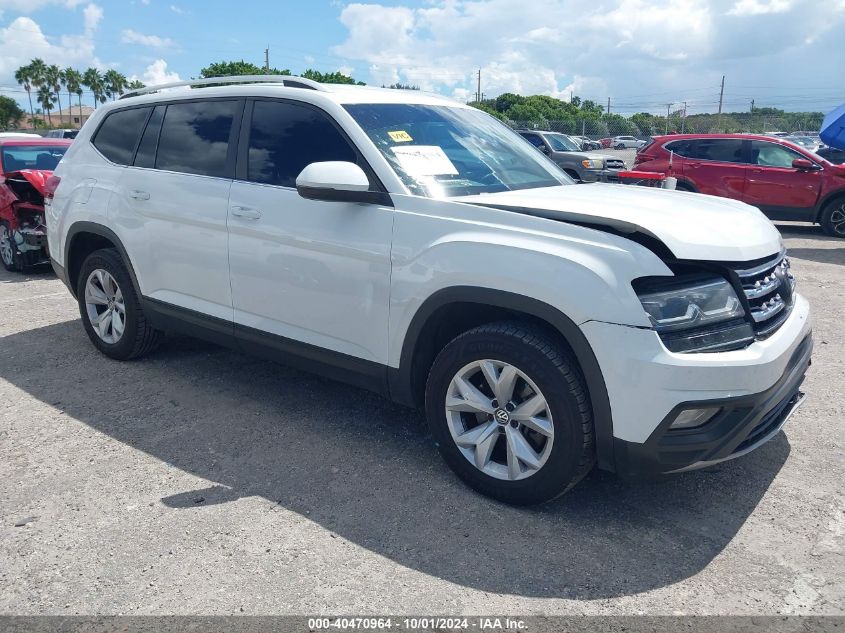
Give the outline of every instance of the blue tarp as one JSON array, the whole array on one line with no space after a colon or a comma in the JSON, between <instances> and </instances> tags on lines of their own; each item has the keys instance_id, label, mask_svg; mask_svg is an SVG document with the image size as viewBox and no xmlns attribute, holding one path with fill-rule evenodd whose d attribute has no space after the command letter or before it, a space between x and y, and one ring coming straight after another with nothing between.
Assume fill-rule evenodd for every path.
<instances>
[{"instance_id":1,"label":"blue tarp","mask_svg":"<svg viewBox=\"0 0 845 633\"><path fill-rule=\"evenodd\" d=\"M827 115L824 120L820 132L820 138L824 143L833 148L845 150L845 104L842 104Z\"/></svg>"}]
</instances>

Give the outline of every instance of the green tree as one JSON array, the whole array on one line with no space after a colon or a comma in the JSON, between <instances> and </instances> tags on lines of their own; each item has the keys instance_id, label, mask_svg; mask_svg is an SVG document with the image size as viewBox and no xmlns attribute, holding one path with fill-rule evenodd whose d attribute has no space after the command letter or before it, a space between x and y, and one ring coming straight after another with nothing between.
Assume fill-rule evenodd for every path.
<instances>
[{"instance_id":1,"label":"green tree","mask_svg":"<svg viewBox=\"0 0 845 633\"><path fill-rule=\"evenodd\" d=\"M16 70L14 76L17 83L23 87L27 93L30 108L31 120L33 127L35 126L35 118L31 93L33 85L32 82L32 78L31 65L21 67Z\"/></svg>"},{"instance_id":2,"label":"green tree","mask_svg":"<svg viewBox=\"0 0 845 633\"><path fill-rule=\"evenodd\" d=\"M55 95L53 92L51 87L45 83L40 86L37 95L37 99L44 111L46 111L50 127L52 127L51 111L55 102Z\"/></svg>"},{"instance_id":3,"label":"green tree","mask_svg":"<svg viewBox=\"0 0 845 633\"><path fill-rule=\"evenodd\" d=\"M56 97L56 102L58 106L60 121L62 120L62 109L60 97L60 92L62 88L63 78L62 72L56 64L48 66L45 70L44 77L45 83L53 92Z\"/></svg>"},{"instance_id":4,"label":"green tree","mask_svg":"<svg viewBox=\"0 0 845 633\"><path fill-rule=\"evenodd\" d=\"M106 100L104 78L96 68L88 68L83 74L83 85L87 86L93 95L95 110L99 103L104 103Z\"/></svg>"},{"instance_id":5,"label":"green tree","mask_svg":"<svg viewBox=\"0 0 845 633\"><path fill-rule=\"evenodd\" d=\"M145 88L146 86L144 83L139 80L135 79L130 82L127 86L130 90L135 90Z\"/></svg>"},{"instance_id":6,"label":"green tree","mask_svg":"<svg viewBox=\"0 0 845 633\"><path fill-rule=\"evenodd\" d=\"M63 70L65 85L68 95L68 105L69 111L72 115L72 95L75 94L78 96L79 108L79 118L81 124L82 118L82 107L81 103L82 87L82 76L80 72L73 68L69 67Z\"/></svg>"},{"instance_id":7,"label":"green tree","mask_svg":"<svg viewBox=\"0 0 845 633\"><path fill-rule=\"evenodd\" d=\"M280 70L276 68L267 69L262 67L257 66L252 63L242 60L238 61L224 61L213 63L206 67L200 70L200 78L208 78L230 76L257 75L291 75L290 71L287 69Z\"/></svg>"},{"instance_id":8,"label":"green tree","mask_svg":"<svg viewBox=\"0 0 845 633\"><path fill-rule=\"evenodd\" d=\"M0 95L0 128L4 129L17 124L20 119L25 115L25 111L21 108L15 100L5 95Z\"/></svg>"},{"instance_id":9,"label":"green tree","mask_svg":"<svg viewBox=\"0 0 845 633\"><path fill-rule=\"evenodd\" d=\"M487 113L500 120L505 121L506 119L504 115L500 112L496 110L494 106L492 106L487 102L473 102L468 104L477 109Z\"/></svg>"},{"instance_id":10,"label":"green tree","mask_svg":"<svg viewBox=\"0 0 845 633\"><path fill-rule=\"evenodd\" d=\"M127 79L123 74L113 69L109 69L103 76L103 81L106 95L110 96L112 100L123 94L124 90L128 83Z\"/></svg>"},{"instance_id":11,"label":"green tree","mask_svg":"<svg viewBox=\"0 0 845 633\"><path fill-rule=\"evenodd\" d=\"M495 98L495 108L497 111L506 115L512 107L525 101L525 97L512 93L504 93Z\"/></svg>"},{"instance_id":12,"label":"green tree","mask_svg":"<svg viewBox=\"0 0 845 633\"><path fill-rule=\"evenodd\" d=\"M339 72L325 73L311 69L306 69L300 76L320 83L335 84L367 85L364 82L358 81L351 77Z\"/></svg>"},{"instance_id":13,"label":"green tree","mask_svg":"<svg viewBox=\"0 0 845 633\"><path fill-rule=\"evenodd\" d=\"M382 88L398 89L409 90L420 90L420 86L416 85L399 83L395 83L388 86L382 85Z\"/></svg>"},{"instance_id":14,"label":"green tree","mask_svg":"<svg viewBox=\"0 0 845 633\"><path fill-rule=\"evenodd\" d=\"M32 85L39 89L44 84L47 71L47 66L43 60L39 58L31 60L29 67L30 71L30 77Z\"/></svg>"}]
</instances>

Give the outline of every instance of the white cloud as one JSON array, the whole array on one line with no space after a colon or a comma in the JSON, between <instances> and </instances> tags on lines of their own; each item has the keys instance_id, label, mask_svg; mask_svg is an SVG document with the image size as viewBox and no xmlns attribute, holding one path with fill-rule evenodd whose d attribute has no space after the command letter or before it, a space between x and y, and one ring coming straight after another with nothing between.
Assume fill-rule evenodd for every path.
<instances>
[{"instance_id":1,"label":"white cloud","mask_svg":"<svg viewBox=\"0 0 845 633\"><path fill-rule=\"evenodd\" d=\"M488 98L507 91L553 95L568 99L570 91L583 98L605 103L608 96L618 98L621 111L658 110L669 100L696 100L704 104L718 100L718 84L724 72L737 93L743 84L773 83L759 78L777 70L779 77L786 67L806 85L828 86L832 60L845 58L845 47L835 33L845 27L845 0L832 4L811 0L599 0L588 5L577 0L430 0L418 7L357 2L342 7L338 18L348 31L345 39L332 50L347 63L364 62L370 73L364 79L372 84L411 83L458 97L472 97L476 89L476 70L482 69L482 90ZM808 66L802 59L828 60ZM784 85L783 89L800 92L796 86Z\"/></svg>"},{"instance_id":2,"label":"white cloud","mask_svg":"<svg viewBox=\"0 0 845 633\"><path fill-rule=\"evenodd\" d=\"M148 35L140 33L131 29L124 29L121 35L121 41L125 43L135 43L155 48L168 48L172 47L176 44L172 39L164 38L154 35Z\"/></svg>"},{"instance_id":3,"label":"white cloud","mask_svg":"<svg viewBox=\"0 0 845 633\"><path fill-rule=\"evenodd\" d=\"M97 28L104 15L102 8L94 3L90 3L83 9L84 23L86 33L93 33Z\"/></svg>"},{"instance_id":4,"label":"white cloud","mask_svg":"<svg viewBox=\"0 0 845 633\"><path fill-rule=\"evenodd\" d=\"M169 4L169 9L174 13L175 13L179 15L183 15L187 13L187 11L177 5L171 4L170 6Z\"/></svg>"},{"instance_id":5,"label":"white cloud","mask_svg":"<svg viewBox=\"0 0 845 633\"><path fill-rule=\"evenodd\" d=\"M738 0L728 13L731 15L758 15L772 13L782 13L789 10L792 4L791 0Z\"/></svg>"},{"instance_id":6,"label":"white cloud","mask_svg":"<svg viewBox=\"0 0 845 633\"><path fill-rule=\"evenodd\" d=\"M167 72L167 62L163 59L157 59L147 67L141 76L133 75L129 77L130 81L135 80L140 80L148 85L154 85L182 81L177 72Z\"/></svg>"},{"instance_id":7,"label":"white cloud","mask_svg":"<svg viewBox=\"0 0 845 633\"><path fill-rule=\"evenodd\" d=\"M65 35L58 38L46 38L38 23L28 17L18 17L5 28L0 28L0 84L14 84L12 77L15 70L21 66L27 64L35 57L40 57L48 64L56 64L63 68L67 66L86 67L90 65L101 66L94 53L94 44L89 35Z\"/></svg>"}]
</instances>

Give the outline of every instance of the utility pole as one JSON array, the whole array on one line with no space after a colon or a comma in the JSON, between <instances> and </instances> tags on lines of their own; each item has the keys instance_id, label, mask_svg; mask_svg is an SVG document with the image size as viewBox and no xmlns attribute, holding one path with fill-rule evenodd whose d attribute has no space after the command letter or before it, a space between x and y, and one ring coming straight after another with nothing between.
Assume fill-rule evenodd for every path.
<instances>
[{"instance_id":1,"label":"utility pole","mask_svg":"<svg viewBox=\"0 0 845 633\"><path fill-rule=\"evenodd\" d=\"M670 109L673 104L668 102L667 107L667 113L665 129L665 134L668 134L669 130Z\"/></svg>"},{"instance_id":2,"label":"utility pole","mask_svg":"<svg viewBox=\"0 0 845 633\"><path fill-rule=\"evenodd\" d=\"M574 92L575 91L570 91L570 105L573 102Z\"/></svg>"},{"instance_id":3,"label":"utility pole","mask_svg":"<svg viewBox=\"0 0 845 633\"><path fill-rule=\"evenodd\" d=\"M685 121L687 114L687 102L685 101L682 103L684 104L682 120L682 126L681 133L683 134L685 131Z\"/></svg>"},{"instance_id":4,"label":"utility pole","mask_svg":"<svg viewBox=\"0 0 845 633\"><path fill-rule=\"evenodd\" d=\"M725 78L724 74L722 77L721 84L719 103L718 109L717 128L718 133L721 129L721 118L723 101Z\"/></svg>"},{"instance_id":5,"label":"utility pole","mask_svg":"<svg viewBox=\"0 0 845 633\"><path fill-rule=\"evenodd\" d=\"M478 69L477 76L477 85L476 102L480 103L481 99L481 69Z\"/></svg>"},{"instance_id":6,"label":"utility pole","mask_svg":"<svg viewBox=\"0 0 845 633\"><path fill-rule=\"evenodd\" d=\"M607 114L610 114L611 112L611 99L612 98L608 97L607 104Z\"/></svg>"},{"instance_id":7,"label":"utility pole","mask_svg":"<svg viewBox=\"0 0 845 633\"><path fill-rule=\"evenodd\" d=\"M269 72L270 67L269 58L269 44L268 46L265 50L265 71Z\"/></svg>"}]
</instances>

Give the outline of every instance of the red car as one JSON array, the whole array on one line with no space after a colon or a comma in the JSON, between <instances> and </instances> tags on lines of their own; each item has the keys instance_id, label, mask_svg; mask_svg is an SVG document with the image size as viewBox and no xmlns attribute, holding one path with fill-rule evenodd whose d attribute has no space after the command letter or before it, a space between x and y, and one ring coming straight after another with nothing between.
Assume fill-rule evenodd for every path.
<instances>
[{"instance_id":1,"label":"red car","mask_svg":"<svg viewBox=\"0 0 845 633\"><path fill-rule=\"evenodd\" d=\"M610 148L613 139L611 138L603 138L599 140L600 145L601 144L602 148Z\"/></svg>"},{"instance_id":2,"label":"red car","mask_svg":"<svg viewBox=\"0 0 845 633\"><path fill-rule=\"evenodd\" d=\"M686 135L657 136L637 154L634 163L636 170L666 173L670 171L678 180L678 189L736 199L758 207L771 219L806 221L820 224L829 235L845 238L845 166L833 164L821 157L784 139L759 135Z\"/></svg>"},{"instance_id":3,"label":"red car","mask_svg":"<svg viewBox=\"0 0 845 633\"><path fill-rule=\"evenodd\" d=\"M61 139L39 139L23 136L0 138L0 260L9 271L21 271L26 267L49 261L44 215L44 196L50 176L72 141Z\"/></svg>"}]
</instances>

